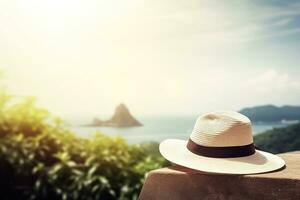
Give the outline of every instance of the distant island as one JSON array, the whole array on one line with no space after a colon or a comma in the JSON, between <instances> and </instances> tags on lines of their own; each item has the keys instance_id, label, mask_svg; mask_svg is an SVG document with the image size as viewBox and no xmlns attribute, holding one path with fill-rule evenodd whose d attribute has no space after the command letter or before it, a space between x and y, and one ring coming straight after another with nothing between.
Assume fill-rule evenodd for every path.
<instances>
[{"instance_id":1,"label":"distant island","mask_svg":"<svg viewBox=\"0 0 300 200\"><path fill-rule=\"evenodd\" d=\"M300 106L285 106L279 107L272 105L261 105L263 106L258 106L249 108L245 108L239 111L241 113L245 115L250 118L251 121L256 122L277 122L290 123L294 123L300 120Z\"/></svg>"},{"instance_id":2,"label":"distant island","mask_svg":"<svg viewBox=\"0 0 300 200\"><path fill-rule=\"evenodd\" d=\"M92 122L93 123L86 125L89 126L98 126L117 127L129 127L142 126L142 124L136 119L132 116L129 110L126 106L126 105L122 103L116 107L114 115L108 120L100 120L99 118L95 118Z\"/></svg>"}]
</instances>

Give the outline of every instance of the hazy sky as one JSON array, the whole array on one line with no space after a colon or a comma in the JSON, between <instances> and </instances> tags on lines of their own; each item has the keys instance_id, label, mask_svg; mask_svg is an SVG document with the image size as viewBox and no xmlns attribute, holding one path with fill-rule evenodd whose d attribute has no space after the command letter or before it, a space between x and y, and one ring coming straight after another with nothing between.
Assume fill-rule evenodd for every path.
<instances>
[{"instance_id":1,"label":"hazy sky","mask_svg":"<svg viewBox=\"0 0 300 200\"><path fill-rule=\"evenodd\" d=\"M0 67L5 72L4 83L13 94L24 96L37 96L39 104L46 107L56 114L63 115L90 116L106 116L111 114L117 103L125 102L135 115L163 114L167 115L188 114L196 114L212 110L237 110L243 107L270 103L278 105L289 104L300 105L300 2L288 1L234 0L230 1L196 0L183 1L173 0L56 0L0 0Z\"/></svg>"}]
</instances>

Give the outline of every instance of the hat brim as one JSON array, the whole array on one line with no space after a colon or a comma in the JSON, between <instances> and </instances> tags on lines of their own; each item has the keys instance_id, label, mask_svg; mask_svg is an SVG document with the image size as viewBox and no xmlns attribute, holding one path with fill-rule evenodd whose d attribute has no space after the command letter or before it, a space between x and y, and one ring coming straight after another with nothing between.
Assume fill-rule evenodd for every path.
<instances>
[{"instance_id":1,"label":"hat brim","mask_svg":"<svg viewBox=\"0 0 300 200\"><path fill-rule=\"evenodd\" d=\"M249 156L232 158L215 158L200 156L189 151L186 147L188 141L176 139L167 139L160 143L159 150L163 157L172 162L179 165L193 169L211 173L234 174L252 174L268 172L276 170L281 168L285 165L285 161L280 157L264 151L256 150L255 154Z\"/></svg>"}]
</instances>

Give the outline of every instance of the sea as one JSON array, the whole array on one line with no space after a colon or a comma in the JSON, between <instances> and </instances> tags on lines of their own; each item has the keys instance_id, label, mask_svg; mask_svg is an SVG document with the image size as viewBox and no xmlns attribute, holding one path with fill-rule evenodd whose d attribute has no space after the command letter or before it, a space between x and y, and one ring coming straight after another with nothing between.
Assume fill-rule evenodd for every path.
<instances>
[{"instance_id":1,"label":"sea","mask_svg":"<svg viewBox=\"0 0 300 200\"><path fill-rule=\"evenodd\" d=\"M93 134L97 131L112 136L122 136L128 143L132 144L136 144L148 142L160 142L165 139L187 139L192 131L194 125L197 118L196 116L186 116L178 117L163 116L159 117L141 117L137 119L144 125L139 127L120 128L110 127L94 127L82 126L91 122L91 119L65 119L68 123L70 128L80 137L87 138L92 138ZM277 122L279 123L252 123L252 129L254 136L270 129L287 126L288 125L283 123Z\"/></svg>"}]
</instances>

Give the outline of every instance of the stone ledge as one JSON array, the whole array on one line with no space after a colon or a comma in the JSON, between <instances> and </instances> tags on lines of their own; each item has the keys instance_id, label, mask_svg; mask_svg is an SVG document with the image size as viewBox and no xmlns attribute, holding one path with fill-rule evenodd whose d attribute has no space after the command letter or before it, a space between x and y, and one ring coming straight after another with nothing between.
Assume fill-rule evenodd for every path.
<instances>
[{"instance_id":1,"label":"stone ledge","mask_svg":"<svg viewBox=\"0 0 300 200\"><path fill-rule=\"evenodd\" d=\"M295 152L291 152L279 155L286 161L286 165L285 169L269 173L250 175L226 175L210 174L193 170L179 166L154 170L150 172L145 182L139 197L140 200L224 200L239 200L243 199L248 200L274 200L278 199L283 200L300 200L300 151Z\"/></svg>"}]
</instances>

